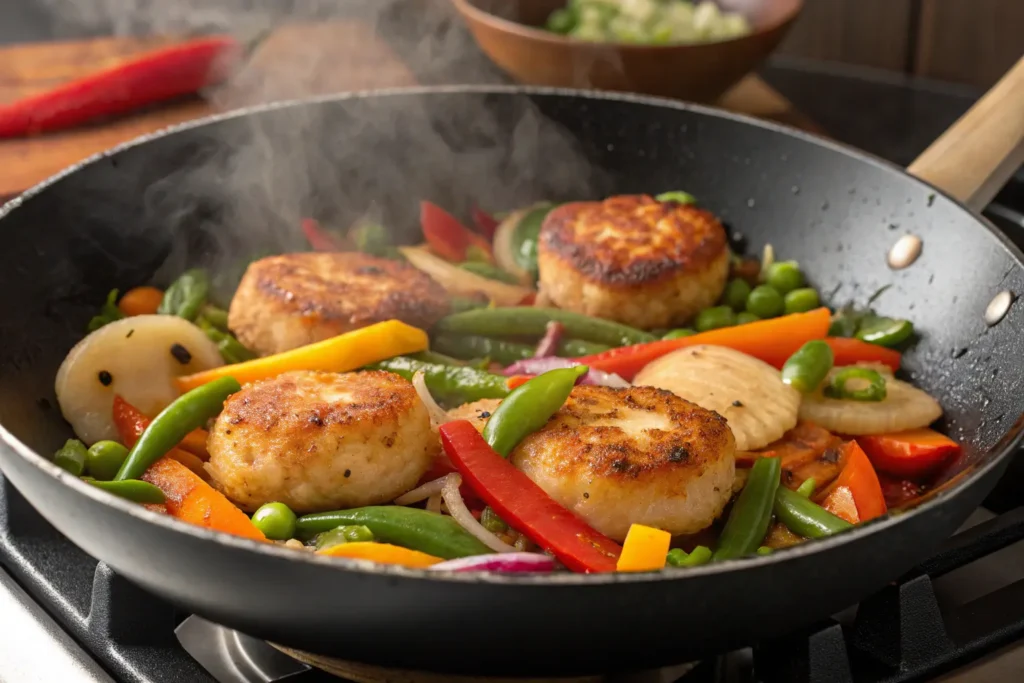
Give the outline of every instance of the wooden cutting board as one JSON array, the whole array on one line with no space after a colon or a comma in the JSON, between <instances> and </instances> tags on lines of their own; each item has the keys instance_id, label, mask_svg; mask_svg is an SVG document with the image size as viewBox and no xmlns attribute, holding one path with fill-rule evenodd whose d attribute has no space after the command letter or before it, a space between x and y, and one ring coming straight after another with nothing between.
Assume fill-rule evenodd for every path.
<instances>
[{"instance_id":1,"label":"wooden cutting board","mask_svg":"<svg viewBox=\"0 0 1024 683\"><path fill-rule=\"evenodd\" d=\"M199 96L168 103L140 112L69 131L16 140L0 140L0 198L15 195L68 166L125 141L191 119L261 102L348 91L417 85L416 78L397 53L366 24L357 20L338 20L316 24L296 24L279 27L257 47L246 66L231 83ZM41 43L0 48L0 102L12 100L92 72L172 41L168 38L101 38L82 41ZM749 76L723 97L720 107L812 130L817 128L778 93L756 76ZM266 74L278 74L283 77L266 79ZM264 85L268 81L275 83L273 90Z\"/></svg>"}]
</instances>

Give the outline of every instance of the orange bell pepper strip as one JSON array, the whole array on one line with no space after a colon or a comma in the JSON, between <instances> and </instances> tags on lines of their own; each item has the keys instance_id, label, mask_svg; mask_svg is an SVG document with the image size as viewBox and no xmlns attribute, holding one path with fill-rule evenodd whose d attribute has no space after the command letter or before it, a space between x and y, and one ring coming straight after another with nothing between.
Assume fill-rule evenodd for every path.
<instances>
[{"instance_id":1,"label":"orange bell pepper strip","mask_svg":"<svg viewBox=\"0 0 1024 683\"><path fill-rule=\"evenodd\" d=\"M508 378L507 385L509 390L513 390L518 387L530 380L535 376L532 375L515 375Z\"/></svg>"},{"instance_id":2,"label":"orange bell pepper strip","mask_svg":"<svg viewBox=\"0 0 1024 683\"><path fill-rule=\"evenodd\" d=\"M224 496L186 467L170 457L163 457L155 463L143 474L142 479L159 488L164 492L166 499L164 504L169 515L186 522L211 529L256 540L265 541L265 536L251 521L249 517Z\"/></svg>"},{"instance_id":3,"label":"orange bell pepper strip","mask_svg":"<svg viewBox=\"0 0 1024 683\"><path fill-rule=\"evenodd\" d=\"M429 201L422 201L420 219L424 237L431 251L447 261L458 264L467 260L468 252L472 246L489 261L493 261L491 245L488 240L465 227L453 216L443 209Z\"/></svg>"},{"instance_id":4,"label":"orange bell pepper strip","mask_svg":"<svg viewBox=\"0 0 1024 683\"><path fill-rule=\"evenodd\" d=\"M798 313L772 319L763 320L739 326L713 330L677 339L662 340L613 349L600 353L574 359L592 368L617 374L629 381L648 363L675 350L691 346L706 344L728 347L760 359L780 369L789 357L808 341L826 338L832 314L824 307L804 313Z\"/></svg>"},{"instance_id":5,"label":"orange bell pepper strip","mask_svg":"<svg viewBox=\"0 0 1024 683\"><path fill-rule=\"evenodd\" d=\"M892 434L863 436L857 437L857 441L877 470L898 477L917 478L928 474L961 451L961 446L944 435L927 428L920 428Z\"/></svg>"},{"instance_id":6,"label":"orange bell pepper strip","mask_svg":"<svg viewBox=\"0 0 1024 683\"><path fill-rule=\"evenodd\" d=\"M156 314L164 295L163 291L153 287L144 286L134 288L125 293L117 303L118 309L127 317L142 315Z\"/></svg>"},{"instance_id":7,"label":"orange bell pepper strip","mask_svg":"<svg viewBox=\"0 0 1024 683\"><path fill-rule=\"evenodd\" d=\"M664 568L671 542L671 533L662 530L634 523L630 526L619 557L616 566L617 571L656 571Z\"/></svg>"},{"instance_id":8,"label":"orange bell pepper strip","mask_svg":"<svg viewBox=\"0 0 1024 683\"><path fill-rule=\"evenodd\" d=\"M840 518L852 524L857 524L861 521L854 497L852 492L848 486L838 486L833 488L826 498L821 503L821 507Z\"/></svg>"},{"instance_id":9,"label":"orange bell pepper strip","mask_svg":"<svg viewBox=\"0 0 1024 683\"><path fill-rule=\"evenodd\" d=\"M318 554L334 557L343 557L369 560L384 564L393 564L415 568L423 568L440 563L442 559L425 553L385 543L367 542L352 542L335 545L319 551Z\"/></svg>"},{"instance_id":10,"label":"orange bell pepper strip","mask_svg":"<svg viewBox=\"0 0 1024 683\"><path fill-rule=\"evenodd\" d=\"M870 362L885 364L895 372L900 368L902 354L898 351L852 338L829 337L824 340L832 350L834 358L834 366L852 365L857 363Z\"/></svg>"},{"instance_id":11,"label":"orange bell pepper strip","mask_svg":"<svg viewBox=\"0 0 1024 683\"><path fill-rule=\"evenodd\" d=\"M885 514L887 508L879 478L867 456L856 441L848 441L842 447L847 464L833 483L814 497L820 501L827 500L833 491L841 487L849 488L855 502L860 521L865 522Z\"/></svg>"},{"instance_id":12,"label":"orange bell pepper strip","mask_svg":"<svg viewBox=\"0 0 1024 683\"><path fill-rule=\"evenodd\" d=\"M149 425L151 420L119 396L115 394L113 406L113 419L123 444L130 449ZM168 452L167 456L179 462L206 481L209 477L204 467L202 459L192 452L176 448ZM197 436L193 437L191 433L185 439L195 441L202 439L204 452L205 450L205 437Z\"/></svg>"}]
</instances>

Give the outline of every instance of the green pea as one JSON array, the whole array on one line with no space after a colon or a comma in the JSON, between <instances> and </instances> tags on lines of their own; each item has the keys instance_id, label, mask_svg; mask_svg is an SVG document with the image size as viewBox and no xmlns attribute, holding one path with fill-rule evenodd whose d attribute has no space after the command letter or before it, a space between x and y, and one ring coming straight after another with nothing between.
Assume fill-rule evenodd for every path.
<instances>
[{"instance_id":1,"label":"green pea","mask_svg":"<svg viewBox=\"0 0 1024 683\"><path fill-rule=\"evenodd\" d=\"M662 336L662 340L668 340L682 338L696 334L695 330L688 328L681 328L675 329L669 331Z\"/></svg>"},{"instance_id":2,"label":"green pea","mask_svg":"<svg viewBox=\"0 0 1024 683\"><path fill-rule=\"evenodd\" d=\"M736 311L743 311L746 305L746 301L751 292L751 287L744 279L734 279L727 284L723 295L722 302Z\"/></svg>"},{"instance_id":3,"label":"green pea","mask_svg":"<svg viewBox=\"0 0 1024 683\"><path fill-rule=\"evenodd\" d=\"M373 533L367 526L361 525L343 525L326 532L317 535L316 540L316 549L320 550L337 545L353 542L372 542L376 539Z\"/></svg>"},{"instance_id":4,"label":"green pea","mask_svg":"<svg viewBox=\"0 0 1024 683\"><path fill-rule=\"evenodd\" d=\"M812 288L799 288L786 293L784 299L784 310L785 314L797 313L810 311L820 306L820 299L816 290Z\"/></svg>"},{"instance_id":5,"label":"green pea","mask_svg":"<svg viewBox=\"0 0 1024 683\"><path fill-rule=\"evenodd\" d=\"M754 288L748 297L746 303L746 311L762 318L771 318L780 315L784 309L784 301L782 295L773 287L769 285L760 285Z\"/></svg>"},{"instance_id":6,"label":"green pea","mask_svg":"<svg viewBox=\"0 0 1024 683\"><path fill-rule=\"evenodd\" d=\"M695 327L698 332L703 332L715 329L723 328L732 326L736 324L736 316L734 311L728 306L717 306L705 309L698 314L695 321Z\"/></svg>"},{"instance_id":7,"label":"green pea","mask_svg":"<svg viewBox=\"0 0 1024 683\"><path fill-rule=\"evenodd\" d=\"M481 515L481 524L489 531L493 533L501 533L508 530L508 525L495 513L491 507L486 506Z\"/></svg>"},{"instance_id":8,"label":"green pea","mask_svg":"<svg viewBox=\"0 0 1024 683\"><path fill-rule=\"evenodd\" d=\"M742 325L747 324L752 322L756 322L761 320L761 318L755 314L744 311L737 314L736 319L736 325Z\"/></svg>"},{"instance_id":9,"label":"green pea","mask_svg":"<svg viewBox=\"0 0 1024 683\"><path fill-rule=\"evenodd\" d=\"M61 448L57 450L53 458L53 462L63 469L76 476L80 476L84 473L87 454L86 448L83 443L76 439L68 439L65 444Z\"/></svg>"},{"instance_id":10,"label":"green pea","mask_svg":"<svg viewBox=\"0 0 1024 683\"><path fill-rule=\"evenodd\" d=\"M284 504L279 502L272 502L263 505L252 515L252 523L270 540L287 540L293 538L296 530L296 514Z\"/></svg>"},{"instance_id":11,"label":"green pea","mask_svg":"<svg viewBox=\"0 0 1024 683\"><path fill-rule=\"evenodd\" d=\"M768 267L766 274L766 283L774 288L781 294L785 294L803 286L805 282L804 276L795 261L784 261L774 263Z\"/></svg>"},{"instance_id":12,"label":"green pea","mask_svg":"<svg viewBox=\"0 0 1024 683\"><path fill-rule=\"evenodd\" d=\"M86 458L86 468L90 476L99 481L112 481L128 456L129 450L121 444L113 441L105 440L93 444L88 450Z\"/></svg>"}]
</instances>

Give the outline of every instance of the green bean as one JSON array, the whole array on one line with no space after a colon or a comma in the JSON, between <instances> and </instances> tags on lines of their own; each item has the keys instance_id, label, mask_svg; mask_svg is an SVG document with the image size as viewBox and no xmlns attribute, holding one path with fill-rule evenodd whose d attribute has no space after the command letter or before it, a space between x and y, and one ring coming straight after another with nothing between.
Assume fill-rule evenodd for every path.
<instances>
[{"instance_id":1,"label":"green bean","mask_svg":"<svg viewBox=\"0 0 1024 683\"><path fill-rule=\"evenodd\" d=\"M784 297L784 314L790 314L810 311L820 306L820 299L816 290L812 288L799 288L786 293Z\"/></svg>"},{"instance_id":2,"label":"green bean","mask_svg":"<svg viewBox=\"0 0 1024 683\"><path fill-rule=\"evenodd\" d=\"M87 332L93 332L110 323L125 317L116 304L120 292L116 289L110 291L99 313L91 318L87 326Z\"/></svg>"},{"instance_id":3,"label":"green bean","mask_svg":"<svg viewBox=\"0 0 1024 683\"><path fill-rule=\"evenodd\" d=\"M171 450L190 432L205 425L208 420L220 412L227 397L241 390L239 383L233 377L223 377L187 392L174 401L157 416L144 431L115 477L116 482L140 477L153 463Z\"/></svg>"},{"instance_id":4,"label":"green bean","mask_svg":"<svg viewBox=\"0 0 1024 683\"><path fill-rule=\"evenodd\" d=\"M671 330L662 336L662 340L667 340L683 338L696 334L695 330L688 328L680 328Z\"/></svg>"},{"instance_id":5,"label":"green bean","mask_svg":"<svg viewBox=\"0 0 1024 683\"><path fill-rule=\"evenodd\" d=\"M914 325L908 320L870 316L863 321L856 333L856 338L866 342L886 347L896 347L912 337L914 333Z\"/></svg>"},{"instance_id":6,"label":"green bean","mask_svg":"<svg viewBox=\"0 0 1024 683\"><path fill-rule=\"evenodd\" d=\"M411 381L416 372L423 372L425 382L432 395L439 401L451 405L458 405L487 398L503 398L509 394L507 378L468 366L428 363L402 356L371 364L367 369L377 369L395 373Z\"/></svg>"},{"instance_id":7,"label":"green bean","mask_svg":"<svg viewBox=\"0 0 1024 683\"><path fill-rule=\"evenodd\" d=\"M519 282L513 275L485 261L466 261L459 265L460 268L467 271L485 278L511 284L518 284Z\"/></svg>"},{"instance_id":8,"label":"green bean","mask_svg":"<svg viewBox=\"0 0 1024 683\"><path fill-rule=\"evenodd\" d=\"M209 339L215 343L224 361L229 364L234 364L255 359L256 354L244 346L231 333L222 331L202 316L196 320L196 326L200 327Z\"/></svg>"},{"instance_id":9,"label":"green bean","mask_svg":"<svg viewBox=\"0 0 1024 683\"><path fill-rule=\"evenodd\" d=\"M745 311L736 314L736 325L742 325L761 320L760 317L752 313Z\"/></svg>"},{"instance_id":10,"label":"green bean","mask_svg":"<svg viewBox=\"0 0 1024 683\"><path fill-rule=\"evenodd\" d=\"M270 540L288 540L295 536L297 516L286 504L278 502L271 502L260 506L252 516L252 523Z\"/></svg>"},{"instance_id":11,"label":"green bean","mask_svg":"<svg viewBox=\"0 0 1024 683\"><path fill-rule=\"evenodd\" d=\"M229 312L214 305L208 303L202 307L200 314L200 318L206 321L213 326L224 332L229 332L228 322Z\"/></svg>"},{"instance_id":12,"label":"green bean","mask_svg":"<svg viewBox=\"0 0 1024 683\"><path fill-rule=\"evenodd\" d=\"M696 200L693 196L686 192L682 191L670 191L656 195L655 199L660 202L673 202L681 204L695 204Z\"/></svg>"},{"instance_id":13,"label":"green bean","mask_svg":"<svg viewBox=\"0 0 1024 683\"><path fill-rule=\"evenodd\" d=\"M533 357L535 348L529 345L474 335L439 334L435 336L431 344L432 348L441 353L463 359L477 358L486 356L503 365L508 365L518 361Z\"/></svg>"},{"instance_id":14,"label":"green bean","mask_svg":"<svg viewBox=\"0 0 1024 683\"><path fill-rule=\"evenodd\" d=\"M750 285L745 280L737 278L730 281L726 286L722 299L723 303L738 312L745 309L747 299L752 290Z\"/></svg>"},{"instance_id":15,"label":"green bean","mask_svg":"<svg viewBox=\"0 0 1024 683\"><path fill-rule=\"evenodd\" d=\"M707 563L712 557L712 552L707 546L698 546L688 553L678 548L670 550L667 556L667 564L674 567L692 567L701 565Z\"/></svg>"},{"instance_id":16,"label":"green bean","mask_svg":"<svg viewBox=\"0 0 1024 683\"><path fill-rule=\"evenodd\" d=\"M486 506L482 512L480 521L482 526L493 533L501 533L508 530L508 526L493 510L490 506Z\"/></svg>"},{"instance_id":17,"label":"green bean","mask_svg":"<svg viewBox=\"0 0 1024 683\"><path fill-rule=\"evenodd\" d=\"M465 361L430 350L427 350L412 354L408 357L424 363L440 365L457 366L464 366L467 364Z\"/></svg>"},{"instance_id":18,"label":"green bean","mask_svg":"<svg viewBox=\"0 0 1024 683\"><path fill-rule=\"evenodd\" d=\"M602 344L576 339L563 339L559 341L557 349L557 355L563 357L579 357L597 354L609 350L609 346Z\"/></svg>"},{"instance_id":19,"label":"green bean","mask_svg":"<svg viewBox=\"0 0 1024 683\"><path fill-rule=\"evenodd\" d=\"M195 320L202 307L206 302L209 291L209 280L207 275L202 269L192 269L184 273L168 287L160 304L157 313L162 314L175 315L191 321Z\"/></svg>"},{"instance_id":20,"label":"green bean","mask_svg":"<svg viewBox=\"0 0 1024 683\"><path fill-rule=\"evenodd\" d=\"M92 485L114 495L137 503L150 504L159 504L164 503L166 499L162 490L147 482L136 479L127 479L115 481L101 481L88 477L82 479Z\"/></svg>"},{"instance_id":21,"label":"green bean","mask_svg":"<svg viewBox=\"0 0 1024 683\"><path fill-rule=\"evenodd\" d=\"M580 365L575 367L552 370L539 375L519 386L508 395L489 417L482 433L485 440L501 457L506 457L522 439L541 428L565 402L577 379L588 371L588 366Z\"/></svg>"},{"instance_id":22,"label":"green bean","mask_svg":"<svg viewBox=\"0 0 1024 683\"><path fill-rule=\"evenodd\" d=\"M654 336L640 330L609 321L559 309L530 307L505 307L501 308L478 309L451 315L441 320L435 327L436 332L501 337L524 335L540 337L545 334L547 323L554 320L562 323L567 336L574 338L615 346L631 345L655 340Z\"/></svg>"},{"instance_id":23,"label":"green bean","mask_svg":"<svg viewBox=\"0 0 1024 683\"><path fill-rule=\"evenodd\" d=\"M524 270L532 274L536 278L537 268L537 252L540 229L546 217L558 205L545 203L530 210L520 219L513 232L511 240L511 253L517 265Z\"/></svg>"},{"instance_id":24,"label":"green bean","mask_svg":"<svg viewBox=\"0 0 1024 683\"><path fill-rule=\"evenodd\" d=\"M802 393L814 392L825 379L832 368L834 360L834 355L830 346L822 340L814 340L807 342L790 357L783 366L781 374L782 381Z\"/></svg>"},{"instance_id":25,"label":"green bean","mask_svg":"<svg viewBox=\"0 0 1024 683\"><path fill-rule=\"evenodd\" d=\"M713 555L715 561L733 559L754 553L764 538L771 520L772 509L781 477L781 466L779 457L762 457L757 460L751 469L747 482L735 502L719 538L719 544Z\"/></svg>"},{"instance_id":26,"label":"green bean","mask_svg":"<svg viewBox=\"0 0 1024 683\"><path fill-rule=\"evenodd\" d=\"M401 546L446 559L492 553L489 548L463 528L451 517L416 508L397 506L371 506L353 509L311 514L300 517L297 522L297 532L300 538L308 538L344 525L361 525L370 529L376 540Z\"/></svg>"},{"instance_id":27,"label":"green bean","mask_svg":"<svg viewBox=\"0 0 1024 683\"><path fill-rule=\"evenodd\" d=\"M488 302L466 297L451 297L450 302L450 308L453 314L488 307Z\"/></svg>"},{"instance_id":28,"label":"green bean","mask_svg":"<svg viewBox=\"0 0 1024 683\"><path fill-rule=\"evenodd\" d=\"M771 318L780 315L784 309L784 301L782 295L775 289L769 285L760 285L753 289L746 302L746 311L762 318Z\"/></svg>"},{"instance_id":29,"label":"green bean","mask_svg":"<svg viewBox=\"0 0 1024 683\"><path fill-rule=\"evenodd\" d=\"M87 450L83 443L76 439L68 439L62 447L56 451L53 457L53 462L66 471L75 476L81 476L85 470L87 458Z\"/></svg>"},{"instance_id":30,"label":"green bean","mask_svg":"<svg viewBox=\"0 0 1024 683\"><path fill-rule=\"evenodd\" d=\"M813 494L816 488L816 482L814 478L809 478L804 480L796 490L798 494L806 498L810 498Z\"/></svg>"},{"instance_id":31,"label":"green bean","mask_svg":"<svg viewBox=\"0 0 1024 683\"><path fill-rule=\"evenodd\" d=\"M843 531L852 527L850 523L834 515L803 496L784 487L780 487L775 494L774 511L777 518L792 532L806 538L817 539Z\"/></svg>"},{"instance_id":32,"label":"green bean","mask_svg":"<svg viewBox=\"0 0 1024 683\"><path fill-rule=\"evenodd\" d=\"M876 371L868 368L849 367L841 370L834 375L830 384L824 388L824 393L827 397L842 400L853 400L869 402L879 402L885 400L887 393L885 377ZM850 381L867 382L867 385L859 389L851 389L846 386Z\"/></svg>"},{"instance_id":33,"label":"green bean","mask_svg":"<svg viewBox=\"0 0 1024 683\"><path fill-rule=\"evenodd\" d=\"M351 542L373 542L375 539L373 532L367 527L362 525L348 525L337 527L329 531L321 533L316 536L315 546L317 550L321 550L338 545Z\"/></svg>"},{"instance_id":34,"label":"green bean","mask_svg":"<svg viewBox=\"0 0 1024 683\"><path fill-rule=\"evenodd\" d=\"M766 283L775 289L779 294L784 294L797 289L803 286L805 282L805 278L798 265L795 261L784 261L774 263L769 266L766 273Z\"/></svg>"},{"instance_id":35,"label":"green bean","mask_svg":"<svg viewBox=\"0 0 1024 683\"><path fill-rule=\"evenodd\" d=\"M128 449L123 445L114 441L104 440L95 443L89 448L86 457L86 469L92 478L102 481L108 481L114 478L128 456Z\"/></svg>"},{"instance_id":36,"label":"green bean","mask_svg":"<svg viewBox=\"0 0 1024 683\"><path fill-rule=\"evenodd\" d=\"M697 332L705 332L710 330L734 326L736 322L736 316L733 310L728 306L717 306L715 307L707 308L699 312L694 322Z\"/></svg>"},{"instance_id":37,"label":"green bean","mask_svg":"<svg viewBox=\"0 0 1024 683\"><path fill-rule=\"evenodd\" d=\"M357 251L381 257L390 257L394 253L399 253L392 249L392 241L386 228L380 224L367 221L363 221L349 229L348 235Z\"/></svg>"}]
</instances>

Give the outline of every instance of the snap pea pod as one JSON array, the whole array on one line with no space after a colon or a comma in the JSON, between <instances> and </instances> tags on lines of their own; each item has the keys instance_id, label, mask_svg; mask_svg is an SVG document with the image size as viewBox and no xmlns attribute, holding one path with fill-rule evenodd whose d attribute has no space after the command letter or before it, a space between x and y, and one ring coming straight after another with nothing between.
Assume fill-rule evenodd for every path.
<instances>
[{"instance_id":1,"label":"snap pea pod","mask_svg":"<svg viewBox=\"0 0 1024 683\"><path fill-rule=\"evenodd\" d=\"M433 338L431 345L438 352L458 358L467 359L485 357L503 365L508 365L524 359L530 358L534 355L535 347L525 344L474 335L440 334Z\"/></svg>"},{"instance_id":2,"label":"snap pea pod","mask_svg":"<svg viewBox=\"0 0 1024 683\"><path fill-rule=\"evenodd\" d=\"M492 553L490 549L460 526L453 518L421 509L397 506L371 506L331 512L315 513L299 517L297 521L297 533L299 537L307 539L342 526L366 526L377 541L394 544L446 559Z\"/></svg>"},{"instance_id":3,"label":"snap pea pod","mask_svg":"<svg viewBox=\"0 0 1024 683\"><path fill-rule=\"evenodd\" d=\"M568 337L614 346L621 346L653 341L657 338L649 333L628 326L559 309L531 307L502 307L467 311L448 316L437 323L434 330L439 333L452 333L460 335L479 335L491 337L503 337L528 335L539 337L544 335L548 323L554 321L561 322Z\"/></svg>"},{"instance_id":4,"label":"snap pea pod","mask_svg":"<svg viewBox=\"0 0 1024 683\"><path fill-rule=\"evenodd\" d=\"M486 398L503 398L509 394L507 378L467 366L445 365L420 361L409 357L400 356L366 366L370 369L377 369L395 373L411 381L416 372L423 372L425 382L432 395L442 402L449 404L458 404L475 401Z\"/></svg>"},{"instance_id":5,"label":"snap pea pod","mask_svg":"<svg viewBox=\"0 0 1024 683\"><path fill-rule=\"evenodd\" d=\"M773 506L781 477L781 463L778 457L759 458L752 468L747 482L735 503L719 538L719 544L713 555L714 562L737 558L754 553L764 538L771 520Z\"/></svg>"},{"instance_id":6,"label":"snap pea pod","mask_svg":"<svg viewBox=\"0 0 1024 683\"><path fill-rule=\"evenodd\" d=\"M707 546L698 546L688 553L678 548L670 550L667 556L667 564L674 567L692 567L701 565L707 563L712 557L712 552Z\"/></svg>"},{"instance_id":7,"label":"snap pea pod","mask_svg":"<svg viewBox=\"0 0 1024 683\"><path fill-rule=\"evenodd\" d=\"M506 457L524 437L540 429L565 402L577 379L588 371L588 366L579 365L572 367L548 371L522 384L509 394L489 417L482 433L485 440L501 457Z\"/></svg>"},{"instance_id":8,"label":"snap pea pod","mask_svg":"<svg viewBox=\"0 0 1024 683\"><path fill-rule=\"evenodd\" d=\"M467 364L465 361L430 350L418 352L408 357L424 363L430 363L439 365L462 366Z\"/></svg>"},{"instance_id":9,"label":"snap pea pod","mask_svg":"<svg viewBox=\"0 0 1024 683\"><path fill-rule=\"evenodd\" d=\"M206 273L200 269L192 269L184 273L167 288L159 306L157 312L161 314L175 315L191 321L196 319L202 307L206 302L210 286L209 279Z\"/></svg>"},{"instance_id":10,"label":"snap pea pod","mask_svg":"<svg viewBox=\"0 0 1024 683\"><path fill-rule=\"evenodd\" d=\"M374 535L370 529L364 526L360 525L358 526L340 526L316 536L315 546L317 550L322 550L340 544L354 542L371 542L375 541Z\"/></svg>"},{"instance_id":11,"label":"snap pea pod","mask_svg":"<svg viewBox=\"0 0 1024 683\"><path fill-rule=\"evenodd\" d=\"M99 481L87 476L82 479L92 485L122 498L138 503L153 504L160 504L165 502L165 496L162 490L147 482L135 479L112 481Z\"/></svg>"},{"instance_id":12,"label":"snap pea pod","mask_svg":"<svg viewBox=\"0 0 1024 683\"><path fill-rule=\"evenodd\" d=\"M852 528L852 524L827 511L799 493L784 487L779 487L775 494L774 511L776 516L790 531L803 537L815 539L827 536Z\"/></svg>"},{"instance_id":13,"label":"snap pea pod","mask_svg":"<svg viewBox=\"0 0 1024 683\"><path fill-rule=\"evenodd\" d=\"M806 343L787 360L782 369L781 375L782 381L802 393L808 393L814 391L825 379L833 365L834 355L831 348L822 340L813 340Z\"/></svg>"},{"instance_id":14,"label":"snap pea pod","mask_svg":"<svg viewBox=\"0 0 1024 683\"><path fill-rule=\"evenodd\" d=\"M115 477L115 481L138 479L153 463L171 450L190 432L205 425L208 420L220 412L227 397L241 389L238 381L231 377L223 377L185 393L169 405L150 423L132 449Z\"/></svg>"}]
</instances>

